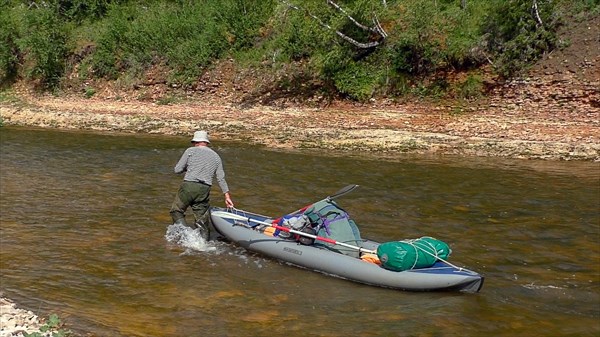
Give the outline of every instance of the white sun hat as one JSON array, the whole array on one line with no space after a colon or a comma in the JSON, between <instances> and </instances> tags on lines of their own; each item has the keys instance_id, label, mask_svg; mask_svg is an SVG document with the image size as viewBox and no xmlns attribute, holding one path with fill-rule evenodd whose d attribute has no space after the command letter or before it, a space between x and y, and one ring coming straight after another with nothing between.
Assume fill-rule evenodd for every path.
<instances>
[{"instance_id":1,"label":"white sun hat","mask_svg":"<svg viewBox=\"0 0 600 337\"><path fill-rule=\"evenodd\" d=\"M206 131L196 131L192 140L190 141L193 142L203 142L210 143L209 138L208 140L208 135Z\"/></svg>"}]
</instances>

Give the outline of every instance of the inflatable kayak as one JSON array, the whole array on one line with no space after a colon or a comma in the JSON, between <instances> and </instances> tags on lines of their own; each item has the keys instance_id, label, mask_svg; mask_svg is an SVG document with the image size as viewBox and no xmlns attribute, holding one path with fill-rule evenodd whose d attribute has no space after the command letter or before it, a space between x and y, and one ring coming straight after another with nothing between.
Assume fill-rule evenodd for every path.
<instances>
[{"instance_id":1,"label":"inflatable kayak","mask_svg":"<svg viewBox=\"0 0 600 337\"><path fill-rule=\"evenodd\" d=\"M434 258L431 265L399 271L386 268L382 260L382 255L378 248L384 244L370 240L355 237L350 240L340 240L335 237L336 229L334 221L329 221L329 227L319 231L295 226L290 219L274 218L238 209L229 209L212 207L211 212L212 224L219 233L232 242L246 249L304 268L360 283L376 286L409 291L458 291L476 293L481 289L484 279L481 275L475 272L455 265L442 258ZM305 208L292 214L306 219L313 215ZM351 227L345 234L352 236L358 231ZM332 204L329 196L325 201ZM401 252L401 256L408 255ZM338 227L337 232L342 233Z\"/></svg>"}]
</instances>

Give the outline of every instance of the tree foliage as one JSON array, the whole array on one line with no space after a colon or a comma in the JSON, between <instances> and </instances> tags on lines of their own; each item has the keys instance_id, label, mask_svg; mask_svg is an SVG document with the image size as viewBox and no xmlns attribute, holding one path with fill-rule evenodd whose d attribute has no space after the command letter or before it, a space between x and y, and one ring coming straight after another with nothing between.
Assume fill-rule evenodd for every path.
<instances>
[{"instance_id":1,"label":"tree foliage","mask_svg":"<svg viewBox=\"0 0 600 337\"><path fill-rule=\"evenodd\" d=\"M484 22L483 30L487 35L489 49L495 56L498 71L503 75L510 76L522 69L544 53L549 52L557 46L558 40L555 32L560 23L554 9L554 2L550 0L510 0L495 2L492 7Z\"/></svg>"},{"instance_id":2,"label":"tree foliage","mask_svg":"<svg viewBox=\"0 0 600 337\"><path fill-rule=\"evenodd\" d=\"M11 12L4 10L0 10L0 27L6 27L0 30L0 84L3 85L7 82L14 80L17 75L19 56L19 49L17 45L18 33L16 29L17 25L13 20L15 19L8 14Z\"/></svg>"},{"instance_id":3,"label":"tree foliage","mask_svg":"<svg viewBox=\"0 0 600 337\"><path fill-rule=\"evenodd\" d=\"M303 64L304 77L315 79L334 92L358 100L366 100L375 95L429 94L452 89L444 77L449 72L476 71L460 92L472 95L481 81L476 73L477 68L491 63L499 75L512 77L542 55L557 47L556 31L564 17L571 11L598 13L598 0L262 0L155 0L142 2L135 0L69 0L23 1L3 1L0 16L0 82L8 82L22 75L38 80L48 88L58 86L66 72L78 68L79 76L115 80L123 77L140 78L150 67L159 66L166 71L170 82L184 85L194 83L206 69L221 59L234 57L245 66L278 69L294 64Z\"/></svg>"},{"instance_id":4,"label":"tree foliage","mask_svg":"<svg viewBox=\"0 0 600 337\"><path fill-rule=\"evenodd\" d=\"M69 33L68 28L64 21L62 21L54 7L43 4L25 12L24 21L24 29L21 36L17 41L20 50L24 56L25 63L27 66L25 69L27 76L40 81L42 85L49 88L57 86L63 76L65 68L65 61L68 53L67 42Z\"/></svg>"}]
</instances>

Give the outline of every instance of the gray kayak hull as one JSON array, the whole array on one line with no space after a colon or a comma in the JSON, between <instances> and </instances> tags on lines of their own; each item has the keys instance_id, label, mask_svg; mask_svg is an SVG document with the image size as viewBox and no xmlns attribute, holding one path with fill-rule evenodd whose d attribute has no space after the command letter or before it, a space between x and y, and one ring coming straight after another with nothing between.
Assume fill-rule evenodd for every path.
<instances>
[{"instance_id":1,"label":"gray kayak hull","mask_svg":"<svg viewBox=\"0 0 600 337\"><path fill-rule=\"evenodd\" d=\"M436 262L432 267L398 272L385 269L379 265L333 251L321 246L311 245L303 245L295 241L267 235L258 230L259 226L250 221L242 221L224 216L226 212L260 221L270 221L266 216L240 210L233 211L221 208L213 208L211 212L211 218L213 225L218 232L232 242L250 251L255 252L308 269L365 284L395 289L411 291L449 291L454 290L473 293L479 291L483 284L483 277L476 272L454 266L441 261ZM379 243L369 240L365 240L361 247L370 250L376 250Z\"/></svg>"}]
</instances>

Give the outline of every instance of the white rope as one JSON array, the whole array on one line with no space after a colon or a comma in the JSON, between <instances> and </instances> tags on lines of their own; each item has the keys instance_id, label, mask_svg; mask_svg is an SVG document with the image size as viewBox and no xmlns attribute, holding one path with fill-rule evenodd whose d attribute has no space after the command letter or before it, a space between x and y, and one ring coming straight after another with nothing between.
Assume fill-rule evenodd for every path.
<instances>
[{"instance_id":1,"label":"white rope","mask_svg":"<svg viewBox=\"0 0 600 337\"><path fill-rule=\"evenodd\" d=\"M433 245L429 242L416 242L420 239L413 239L411 240L404 240L400 241L411 245L418 254L418 249L425 253L433 257L437 260L441 261L452 267L457 269L460 271L464 270L464 268L455 265L451 263L445 259L439 256L437 251ZM426 245L430 246L431 250L435 252L434 254L424 248L418 245ZM415 267L418 259L417 255L411 269Z\"/></svg>"},{"instance_id":2,"label":"white rope","mask_svg":"<svg viewBox=\"0 0 600 337\"><path fill-rule=\"evenodd\" d=\"M243 222L242 219L237 220L236 218L235 222L236 224L243 225L252 229L255 229L251 226L250 222L250 218L247 216L245 211L233 207L229 208L228 206L227 210L231 212L231 213L239 216L244 217Z\"/></svg>"}]
</instances>

